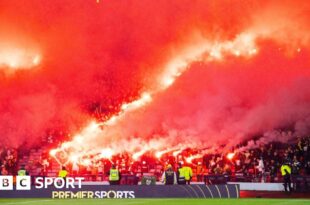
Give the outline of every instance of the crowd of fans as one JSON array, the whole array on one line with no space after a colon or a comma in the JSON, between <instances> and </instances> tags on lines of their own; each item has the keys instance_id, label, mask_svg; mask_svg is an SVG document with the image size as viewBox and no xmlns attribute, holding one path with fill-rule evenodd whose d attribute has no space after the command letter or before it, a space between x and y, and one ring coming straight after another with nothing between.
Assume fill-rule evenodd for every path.
<instances>
[{"instance_id":1,"label":"crowd of fans","mask_svg":"<svg viewBox=\"0 0 310 205\"><path fill-rule=\"evenodd\" d=\"M296 142L291 144L286 143L274 142L263 145L256 145L241 147L231 150L231 156L228 158L228 153L208 154L202 157L191 160L191 162L186 161L186 158L196 153L189 149L184 151L177 156L173 156L172 153L168 153L159 158L154 157L154 154L147 154L143 156L138 160L134 160L127 154L118 155L109 160L105 159L94 162L90 160L87 165L81 165L77 163L71 163L65 165L71 176L86 176L90 180L97 180L101 181L107 179L107 175L113 163L118 168L123 175L134 175L140 177L144 175L156 176L159 180L168 164L172 165L173 170L177 170L177 165L180 161L189 166L193 169L194 176L193 180L198 181L203 181L205 175L226 175L231 176L231 179L254 181L256 180L266 182L280 181L281 176L280 172L280 168L283 163L289 163L292 169L292 175L310 175L310 137L298 138ZM1 174L3 175L16 173L18 157L17 149L0 148L0 156ZM40 169L39 174L44 176L53 171L52 166L53 158L49 156L47 151L42 153L42 155L36 166Z\"/></svg>"},{"instance_id":2,"label":"crowd of fans","mask_svg":"<svg viewBox=\"0 0 310 205\"><path fill-rule=\"evenodd\" d=\"M218 154L216 155L210 155L205 157L206 167L209 174L224 174L238 176L259 178L263 181L268 181L273 182L281 176L280 169L281 165L285 163L289 163L292 169L292 175L310 175L310 137L298 138L297 143L291 144L286 144L278 142L274 142L254 148L243 151L235 151L235 155L230 159L225 155Z\"/></svg>"},{"instance_id":3,"label":"crowd of fans","mask_svg":"<svg viewBox=\"0 0 310 205\"><path fill-rule=\"evenodd\" d=\"M172 153L168 153L159 158L154 157L154 153L150 153L143 156L137 161L133 160L128 154L124 154L116 156L109 160L92 161L91 156L89 165L82 166L77 163L70 164L66 167L72 175L79 175L88 176L90 180L102 180L106 177L112 164L115 164L123 175L134 175L140 177L144 175L152 175L159 179L168 164L172 165L173 169L177 171L177 165L180 161L187 165L192 167L194 174L193 180L204 181L204 175L226 175L231 176L231 179L253 181L262 181L267 182L281 181L281 177L280 168L283 163L289 163L292 169L292 175L310 175L310 137L299 138L296 142L291 144L275 142L259 146L254 144L251 148L240 147L230 151L232 156L228 158L227 153L203 155L203 157L194 159L189 162L185 159L196 153L192 149L185 150L177 156L173 156Z\"/></svg>"},{"instance_id":4,"label":"crowd of fans","mask_svg":"<svg viewBox=\"0 0 310 205\"><path fill-rule=\"evenodd\" d=\"M0 147L0 175L12 175L16 173L17 169L17 165L18 159L17 150L12 148Z\"/></svg>"}]
</instances>

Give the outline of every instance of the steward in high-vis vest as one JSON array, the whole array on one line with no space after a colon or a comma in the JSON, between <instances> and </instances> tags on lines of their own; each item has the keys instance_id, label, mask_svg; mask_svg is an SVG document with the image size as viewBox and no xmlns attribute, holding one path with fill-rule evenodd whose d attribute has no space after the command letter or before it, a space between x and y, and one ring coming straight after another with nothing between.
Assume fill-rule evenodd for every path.
<instances>
[{"instance_id":1,"label":"steward in high-vis vest","mask_svg":"<svg viewBox=\"0 0 310 205\"><path fill-rule=\"evenodd\" d=\"M62 169L59 171L58 176L59 177L64 178L65 180L66 176L67 178L68 172L65 167L66 166L62 166Z\"/></svg>"},{"instance_id":2,"label":"steward in high-vis vest","mask_svg":"<svg viewBox=\"0 0 310 205\"><path fill-rule=\"evenodd\" d=\"M177 175L178 183L179 184L190 184L190 182L192 178L192 169L190 167L186 166L183 167L181 163L179 163L179 167Z\"/></svg>"},{"instance_id":3,"label":"steward in high-vis vest","mask_svg":"<svg viewBox=\"0 0 310 205\"><path fill-rule=\"evenodd\" d=\"M118 169L115 168L117 167L113 164L109 172L109 181L110 185L119 185L120 183L120 177L121 179L120 173Z\"/></svg>"},{"instance_id":4,"label":"steward in high-vis vest","mask_svg":"<svg viewBox=\"0 0 310 205\"><path fill-rule=\"evenodd\" d=\"M192 178L193 173L192 172L192 168L187 166L185 166L183 167L184 173L186 184L190 184L190 182Z\"/></svg>"},{"instance_id":5,"label":"steward in high-vis vest","mask_svg":"<svg viewBox=\"0 0 310 205\"><path fill-rule=\"evenodd\" d=\"M292 191L291 184L291 166L290 168L289 163L285 163L281 166L280 170L281 168L281 172L284 182L284 187L286 193L289 190L290 193Z\"/></svg>"},{"instance_id":6,"label":"steward in high-vis vest","mask_svg":"<svg viewBox=\"0 0 310 205\"><path fill-rule=\"evenodd\" d=\"M184 171L181 163L178 164L177 179L177 183L180 185L186 184Z\"/></svg>"},{"instance_id":7,"label":"steward in high-vis vest","mask_svg":"<svg viewBox=\"0 0 310 205\"><path fill-rule=\"evenodd\" d=\"M18 176L26 176L27 174L27 172L24 166L25 165L21 165L21 166L17 173Z\"/></svg>"},{"instance_id":8,"label":"steward in high-vis vest","mask_svg":"<svg viewBox=\"0 0 310 205\"><path fill-rule=\"evenodd\" d=\"M177 183L176 175L172 168L172 167L169 163L165 172L164 172L162 176L162 180L165 184L166 185L172 185Z\"/></svg>"}]
</instances>

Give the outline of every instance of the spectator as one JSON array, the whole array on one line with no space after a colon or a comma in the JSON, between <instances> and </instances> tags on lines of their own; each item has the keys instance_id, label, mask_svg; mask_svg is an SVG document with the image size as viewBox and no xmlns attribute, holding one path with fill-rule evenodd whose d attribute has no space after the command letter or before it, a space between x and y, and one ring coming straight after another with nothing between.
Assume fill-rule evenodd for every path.
<instances>
[{"instance_id":1,"label":"spectator","mask_svg":"<svg viewBox=\"0 0 310 205\"><path fill-rule=\"evenodd\" d=\"M292 175L299 175L300 168L301 164L297 159L297 158L296 154L293 158L292 167Z\"/></svg>"},{"instance_id":2,"label":"spectator","mask_svg":"<svg viewBox=\"0 0 310 205\"><path fill-rule=\"evenodd\" d=\"M202 182L203 180L204 169L202 163L200 162L198 162L198 164L196 168L196 172L197 180L198 182Z\"/></svg>"},{"instance_id":3,"label":"spectator","mask_svg":"<svg viewBox=\"0 0 310 205\"><path fill-rule=\"evenodd\" d=\"M269 166L270 180L270 182L274 182L276 175L277 177L277 173L278 167L276 165L275 161L273 160L271 160L271 162Z\"/></svg>"},{"instance_id":4,"label":"spectator","mask_svg":"<svg viewBox=\"0 0 310 205\"><path fill-rule=\"evenodd\" d=\"M98 164L98 174L100 181L103 181L104 177L104 165L102 161L101 160Z\"/></svg>"},{"instance_id":5,"label":"spectator","mask_svg":"<svg viewBox=\"0 0 310 205\"><path fill-rule=\"evenodd\" d=\"M41 163L42 165L42 171L41 172L43 176L46 176L47 175L50 164L47 158L44 158Z\"/></svg>"},{"instance_id":6,"label":"spectator","mask_svg":"<svg viewBox=\"0 0 310 205\"><path fill-rule=\"evenodd\" d=\"M168 163L167 168L165 172L163 172L162 178L162 182L166 184L164 185L172 185L177 183L177 176L175 172L173 171L172 166L173 165L169 164Z\"/></svg>"},{"instance_id":7,"label":"spectator","mask_svg":"<svg viewBox=\"0 0 310 205\"><path fill-rule=\"evenodd\" d=\"M5 165L2 165L1 168L1 175L8 175L9 173L6 168Z\"/></svg>"},{"instance_id":8,"label":"spectator","mask_svg":"<svg viewBox=\"0 0 310 205\"><path fill-rule=\"evenodd\" d=\"M213 171L214 174L218 175L223 173L223 169L221 168L220 164L217 164Z\"/></svg>"},{"instance_id":9,"label":"spectator","mask_svg":"<svg viewBox=\"0 0 310 205\"><path fill-rule=\"evenodd\" d=\"M258 171L258 176L262 178L262 182L265 182L265 168L262 156L260 159L257 159L258 163L258 166L256 167Z\"/></svg>"}]
</instances>

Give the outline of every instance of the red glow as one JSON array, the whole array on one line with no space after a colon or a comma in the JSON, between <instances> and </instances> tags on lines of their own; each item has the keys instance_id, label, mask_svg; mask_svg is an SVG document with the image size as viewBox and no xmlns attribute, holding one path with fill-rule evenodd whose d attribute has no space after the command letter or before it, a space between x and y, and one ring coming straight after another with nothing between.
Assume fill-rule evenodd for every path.
<instances>
[{"instance_id":1,"label":"red glow","mask_svg":"<svg viewBox=\"0 0 310 205\"><path fill-rule=\"evenodd\" d=\"M228 159L231 160L234 158L235 154L236 153L228 153L227 156Z\"/></svg>"},{"instance_id":2,"label":"red glow","mask_svg":"<svg viewBox=\"0 0 310 205\"><path fill-rule=\"evenodd\" d=\"M178 0L168 1L94 1L76 0L66 4L62 2L21 1L13 0L1 4L0 18L5 20L0 26L0 45L9 43L11 47L0 46L0 136L4 145L22 146L26 140L29 146L40 143L42 136L53 136L64 143L51 151L51 155L56 157L58 152L67 153L70 161L77 161L82 164L90 164L89 156L109 159L118 154L129 153L134 160L140 159L143 155L153 153L160 161L166 153L190 163L201 155L215 150L226 151L231 147L258 134L268 140L276 139L289 140L281 134L275 134L279 128L294 127L292 137L309 132L310 111L309 62L310 17L308 1L290 2L265 1L231 2ZM202 151L191 155L181 154L189 147ZM15 71L7 76L8 67Z\"/></svg>"},{"instance_id":3,"label":"red glow","mask_svg":"<svg viewBox=\"0 0 310 205\"><path fill-rule=\"evenodd\" d=\"M55 156L57 152L57 150L53 150L55 149L51 150L50 150L49 154L54 157L55 157Z\"/></svg>"}]
</instances>

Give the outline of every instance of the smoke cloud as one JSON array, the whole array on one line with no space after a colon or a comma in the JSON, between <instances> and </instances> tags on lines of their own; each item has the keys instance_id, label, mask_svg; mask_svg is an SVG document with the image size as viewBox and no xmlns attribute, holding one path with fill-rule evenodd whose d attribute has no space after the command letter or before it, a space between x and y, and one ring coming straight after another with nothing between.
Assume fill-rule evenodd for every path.
<instances>
[{"instance_id":1,"label":"smoke cloud","mask_svg":"<svg viewBox=\"0 0 310 205\"><path fill-rule=\"evenodd\" d=\"M8 66L0 66L0 137L4 145L19 146L26 140L31 146L35 143L51 129L64 129L70 133L77 134L94 119L103 121L118 113L121 109L122 104L136 100L146 91L154 94L151 102L140 108L126 114L114 125L104 126L102 130L85 139L87 148L98 149L110 147L120 150L140 151L143 147L152 147L156 149L190 146L203 148L213 146L232 146L255 135L263 135L266 139L277 138L276 130L289 127L295 130L293 136L309 133L310 106L309 65L310 16L307 1L294 2L262 1L195 1L189 0L167 1L117 1L61 1L45 2L33 0L29 1L20 1L0 2L0 35L6 44L38 51L42 59L39 65L27 70L16 70L13 74L7 75ZM161 81L171 70L168 64L176 58L184 59L187 64L171 85L163 88ZM199 56L185 59L200 49ZM116 140L124 142L117 147L113 147Z\"/></svg>"}]
</instances>

